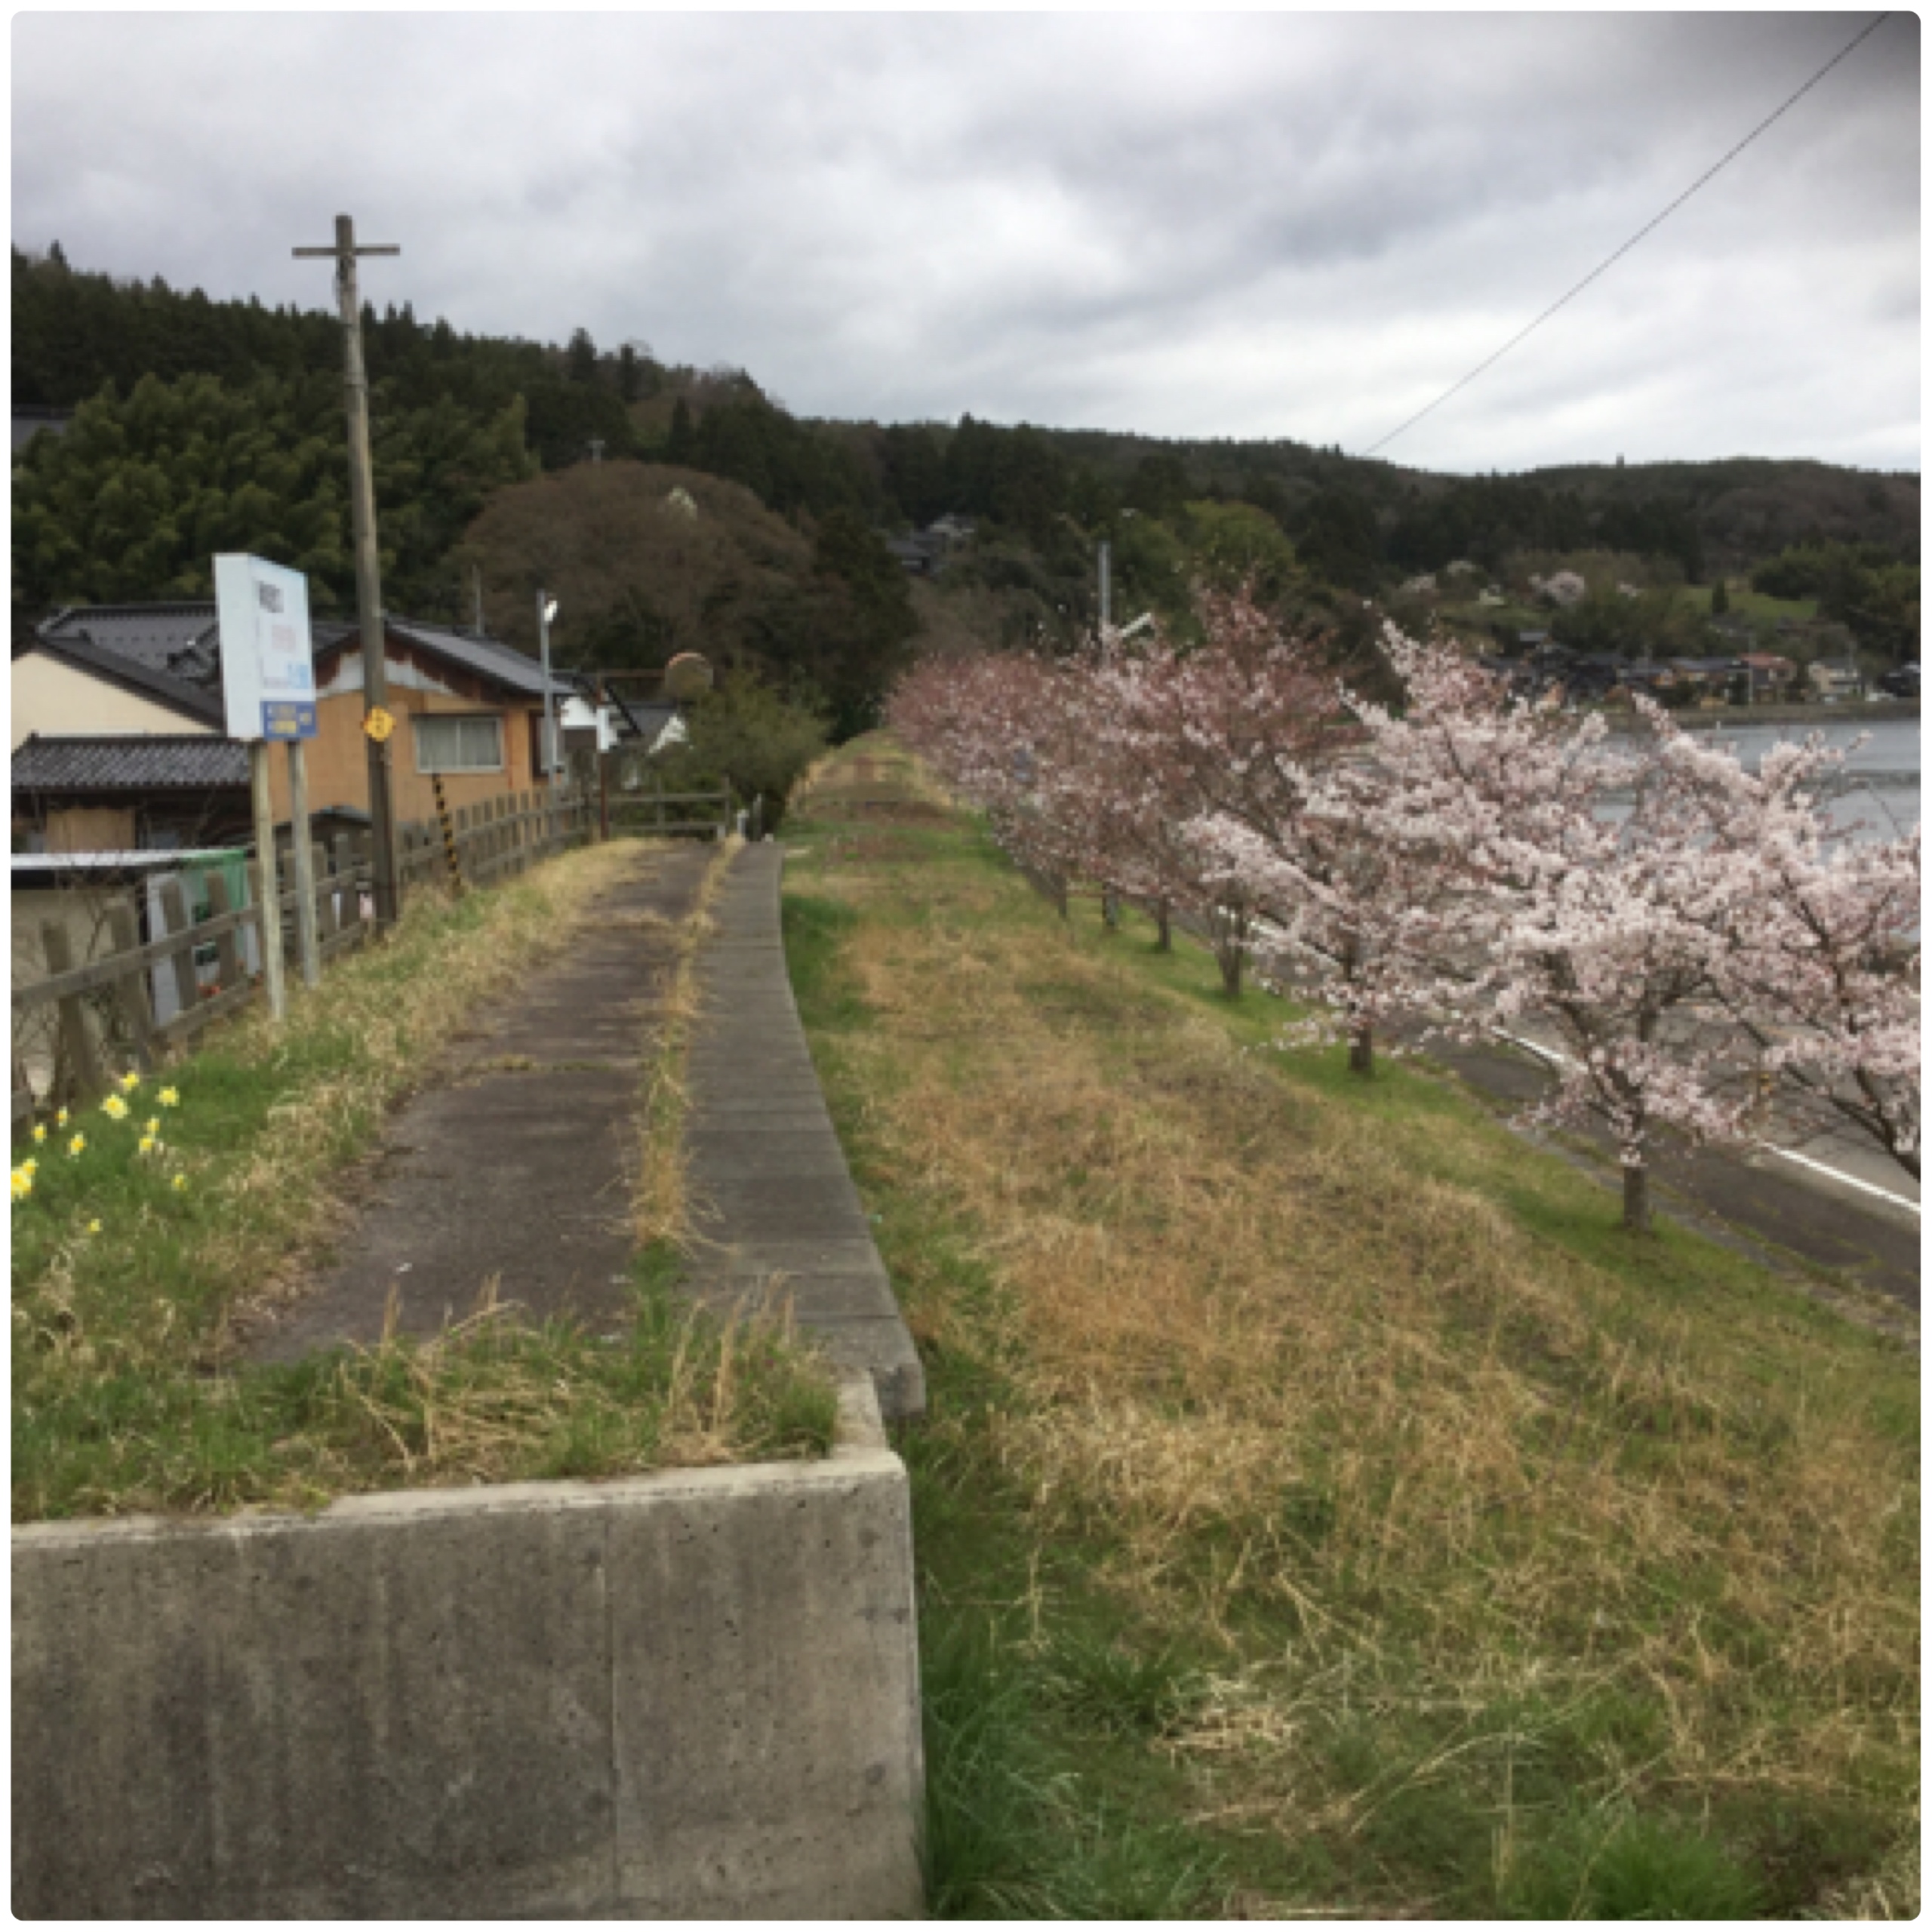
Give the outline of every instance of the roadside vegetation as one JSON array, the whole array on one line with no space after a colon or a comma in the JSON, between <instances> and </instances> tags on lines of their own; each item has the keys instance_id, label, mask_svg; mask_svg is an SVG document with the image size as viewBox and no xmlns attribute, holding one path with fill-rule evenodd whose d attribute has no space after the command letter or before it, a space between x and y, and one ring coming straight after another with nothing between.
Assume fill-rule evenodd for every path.
<instances>
[{"instance_id":1,"label":"roadside vegetation","mask_svg":"<svg viewBox=\"0 0 1932 1932\"><path fill-rule=\"evenodd\" d=\"M822 1453L829 1444L836 1404L826 1380L776 1333L728 1328L675 1303L675 1222L654 1223L635 1269L635 1326L615 1346L557 1322L531 1328L489 1304L428 1344L396 1337L282 1367L241 1364L231 1324L237 1305L314 1263L348 1212L335 1189L481 1002L502 993L568 938L636 847L613 844L568 855L496 891L412 906L392 941L335 968L315 995L297 994L280 1030L258 1015L223 1029L194 1058L16 1148L13 1220L14 1518L222 1510L248 1506L314 1506L346 1493L408 1486L636 1473L654 1468Z\"/></svg>"},{"instance_id":2,"label":"roadside vegetation","mask_svg":"<svg viewBox=\"0 0 1932 1932\"><path fill-rule=\"evenodd\" d=\"M1164 956L1134 914L1109 931L1090 903L1067 925L884 740L847 747L793 809L786 923L794 983L837 1121L928 1367L931 1420L903 1444L913 1473L931 1795L928 1850L933 1907L949 1916L1892 1916L1918 1909L1918 1395L1914 1360L1752 1263L1666 1222L1641 1241L1620 1230L1612 1195L1523 1141L1426 1063L1384 1062L1364 1081L1337 1050L1277 1051L1282 1005L1253 989L1227 998L1212 960L1185 942Z\"/></svg>"}]
</instances>

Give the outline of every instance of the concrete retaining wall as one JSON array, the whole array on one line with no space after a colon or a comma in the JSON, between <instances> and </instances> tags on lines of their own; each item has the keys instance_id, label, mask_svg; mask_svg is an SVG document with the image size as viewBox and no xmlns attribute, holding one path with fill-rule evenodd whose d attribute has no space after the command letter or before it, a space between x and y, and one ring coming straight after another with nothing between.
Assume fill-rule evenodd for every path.
<instances>
[{"instance_id":1,"label":"concrete retaining wall","mask_svg":"<svg viewBox=\"0 0 1932 1932\"><path fill-rule=\"evenodd\" d=\"M914 1834L922 1789L907 1478L883 1440L870 1388L852 1386L838 1448L826 1462L678 1472L604 1484L540 1484L347 1499L313 1516L43 1525L15 1531L13 1552L13 1904L24 1917L905 1916L921 1909Z\"/></svg>"}]
</instances>

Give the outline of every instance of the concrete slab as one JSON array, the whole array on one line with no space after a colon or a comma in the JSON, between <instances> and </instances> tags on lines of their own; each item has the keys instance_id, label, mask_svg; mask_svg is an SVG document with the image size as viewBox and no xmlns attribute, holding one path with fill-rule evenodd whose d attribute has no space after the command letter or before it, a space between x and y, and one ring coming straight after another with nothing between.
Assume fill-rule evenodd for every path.
<instances>
[{"instance_id":1,"label":"concrete slab","mask_svg":"<svg viewBox=\"0 0 1932 1932\"><path fill-rule=\"evenodd\" d=\"M693 1273L706 1278L718 1274L777 1273L800 1279L820 1274L841 1274L884 1267L869 1232L864 1237L801 1239L742 1239L724 1241L712 1239L703 1244Z\"/></svg>"},{"instance_id":2,"label":"concrete slab","mask_svg":"<svg viewBox=\"0 0 1932 1932\"><path fill-rule=\"evenodd\" d=\"M700 1244L691 1270L689 1293L706 1306L741 1311L770 1304L775 1293L789 1303L798 1330L842 1367L870 1375L886 1415L900 1418L924 1413L924 1378L831 1124L789 987L779 932L780 850L767 844L743 850L714 910L715 930L700 959L700 987L707 1014L691 1051L685 1146Z\"/></svg>"},{"instance_id":3,"label":"concrete slab","mask_svg":"<svg viewBox=\"0 0 1932 1932\"><path fill-rule=\"evenodd\" d=\"M890 1284L882 1272L876 1273L817 1274L798 1278L745 1275L706 1278L690 1289L694 1299L709 1309L746 1313L762 1310L778 1313L788 1308L801 1320L800 1309L809 1309L814 1327L857 1319L897 1319L899 1312Z\"/></svg>"},{"instance_id":4,"label":"concrete slab","mask_svg":"<svg viewBox=\"0 0 1932 1932\"><path fill-rule=\"evenodd\" d=\"M705 1096L701 1119L706 1131L721 1130L727 1123L737 1128L748 1127L761 1118L777 1120L783 1118L829 1126L829 1115L821 1092L808 1098L801 1089L789 1093L767 1098L743 1093L721 1096L708 1094Z\"/></svg>"},{"instance_id":5,"label":"concrete slab","mask_svg":"<svg viewBox=\"0 0 1932 1932\"><path fill-rule=\"evenodd\" d=\"M12 1905L21 1918L71 1919L900 1918L922 1909L915 1828L924 1802L909 1512L905 1469L886 1447L869 1380L841 1389L839 1441L826 1461L673 1472L605 1483L536 1483L348 1499L315 1514L45 1524L14 1531L12 1569Z\"/></svg>"},{"instance_id":6,"label":"concrete slab","mask_svg":"<svg viewBox=\"0 0 1932 1932\"><path fill-rule=\"evenodd\" d=\"M835 1140L822 1141L816 1137L745 1134L731 1137L706 1136L703 1146L694 1143L688 1150L688 1168L691 1182L709 1192L719 1183L751 1179L762 1182L811 1177L844 1180L848 1172L843 1155Z\"/></svg>"},{"instance_id":7,"label":"concrete slab","mask_svg":"<svg viewBox=\"0 0 1932 1932\"><path fill-rule=\"evenodd\" d=\"M847 1175L715 1180L694 1188L702 1200L703 1223L728 1226L731 1239L774 1240L794 1235L808 1239L869 1238L870 1223Z\"/></svg>"},{"instance_id":8,"label":"concrete slab","mask_svg":"<svg viewBox=\"0 0 1932 1932\"><path fill-rule=\"evenodd\" d=\"M364 1198L334 1257L282 1306L257 1314L245 1345L252 1358L283 1361L348 1341L369 1343L380 1337L393 1294L402 1333L426 1337L472 1312L488 1286L533 1321L566 1315L603 1328L626 1319L639 1089L674 957L675 924L688 915L709 854L694 848L641 865L608 893L568 952L477 1020L438 1084L423 1091L395 1117L379 1155L363 1170Z\"/></svg>"}]
</instances>

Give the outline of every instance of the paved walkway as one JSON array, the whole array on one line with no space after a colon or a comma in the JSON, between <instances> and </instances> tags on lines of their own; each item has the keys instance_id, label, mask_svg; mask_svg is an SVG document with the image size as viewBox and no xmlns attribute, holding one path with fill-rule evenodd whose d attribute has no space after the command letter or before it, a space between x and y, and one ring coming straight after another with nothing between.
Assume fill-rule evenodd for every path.
<instances>
[{"instance_id":1,"label":"paved walkway","mask_svg":"<svg viewBox=\"0 0 1932 1932\"><path fill-rule=\"evenodd\" d=\"M828 1113L796 1010L786 965L779 918L782 848L769 841L743 849L714 909L718 931L700 956L700 988L707 1014L693 1044L687 1134L689 1177L700 1243L691 1291L713 1309L736 1310L788 1300L800 1330L821 1343L840 1367L869 1372L888 1420L924 1414L924 1377Z\"/></svg>"},{"instance_id":2,"label":"paved walkway","mask_svg":"<svg viewBox=\"0 0 1932 1932\"><path fill-rule=\"evenodd\" d=\"M653 1021L675 965L674 927L688 916L715 847L645 849L561 958L475 1023L447 1081L420 1094L398 1114L367 1174L369 1194L332 1264L254 1322L245 1346L252 1359L284 1361L346 1341L375 1342L393 1300L401 1333L426 1337L471 1313L488 1292L535 1320L562 1315L613 1331L626 1321L639 1103L646 1059L655 1051ZM869 1373L888 1420L924 1414L924 1377L827 1112L789 986L778 920L782 848L767 842L737 853L715 908L715 931L700 957L700 988L706 1011L691 1046L687 1153L699 1246L688 1291L719 1312L789 1304L799 1329L844 1371Z\"/></svg>"},{"instance_id":3,"label":"paved walkway","mask_svg":"<svg viewBox=\"0 0 1932 1932\"><path fill-rule=\"evenodd\" d=\"M395 1117L367 1175L369 1192L333 1264L257 1323L248 1348L254 1359L281 1361L346 1340L370 1343L380 1337L393 1293L401 1332L424 1337L470 1314L494 1280L497 1297L538 1321L558 1314L612 1328L629 1319L628 1271L634 1247L631 1211L644 1061L654 1050L651 1017L676 963L673 927L687 916L715 847L638 848L635 865L603 900L565 954L474 1022L446 1080L416 1096Z\"/></svg>"}]
</instances>

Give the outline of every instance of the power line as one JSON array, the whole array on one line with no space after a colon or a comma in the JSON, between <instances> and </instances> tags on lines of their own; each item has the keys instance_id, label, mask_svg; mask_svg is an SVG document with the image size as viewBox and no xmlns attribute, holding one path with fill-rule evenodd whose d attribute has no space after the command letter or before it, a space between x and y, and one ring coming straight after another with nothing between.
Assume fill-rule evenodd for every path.
<instances>
[{"instance_id":1,"label":"power line","mask_svg":"<svg viewBox=\"0 0 1932 1932\"><path fill-rule=\"evenodd\" d=\"M1890 16L1882 12L1786 100L1660 213L1595 268L1492 355L1423 408L1361 453L1371 457L1467 386L1599 278L1718 174L1844 60Z\"/></svg>"}]
</instances>

